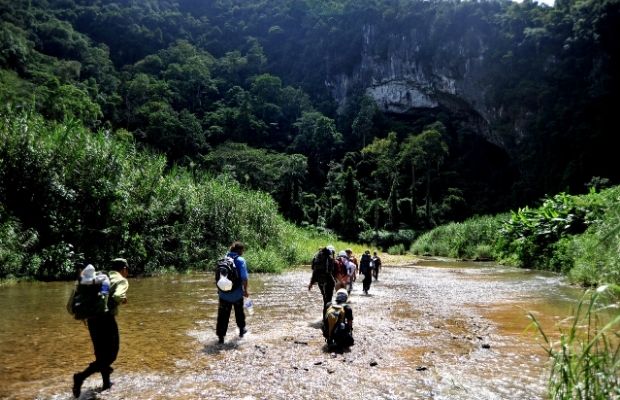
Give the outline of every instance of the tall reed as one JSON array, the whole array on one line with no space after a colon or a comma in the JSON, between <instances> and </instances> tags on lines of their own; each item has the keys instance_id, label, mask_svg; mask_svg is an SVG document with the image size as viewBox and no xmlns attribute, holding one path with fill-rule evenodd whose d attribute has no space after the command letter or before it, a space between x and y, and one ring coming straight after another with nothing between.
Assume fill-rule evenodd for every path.
<instances>
[{"instance_id":1,"label":"tall reed","mask_svg":"<svg viewBox=\"0 0 620 400\"><path fill-rule=\"evenodd\" d=\"M618 330L620 323L620 315L618 315L618 303L610 302L609 298L604 298L603 294L607 292L607 287L603 286L594 291L590 290L586 291L577 306L568 328L560 328L559 339L555 340L545 333L540 323L533 314L529 314L533 326L538 330L544 341L543 348L550 357L551 369L548 384L549 397L558 400L607 400L620 398L620 336Z\"/></svg>"}]
</instances>

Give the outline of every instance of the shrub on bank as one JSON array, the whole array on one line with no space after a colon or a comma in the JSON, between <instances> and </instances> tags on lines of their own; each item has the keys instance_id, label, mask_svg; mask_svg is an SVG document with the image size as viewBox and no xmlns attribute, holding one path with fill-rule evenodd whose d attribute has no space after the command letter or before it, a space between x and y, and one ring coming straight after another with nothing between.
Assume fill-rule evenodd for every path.
<instances>
[{"instance_id":1,"label":"shrub on bank","mask_svg":"<svg viewBox=\"0 0 620 400\"><path fill-rule=\"evenodd\" d=\"M500 215L475 217L463 222L449 224L440 226L422 235L411 245L410 252L419 255L432 255L456 258L477 259L495 259L498 254L495 249L497 240L497 234L506 218L505 213Z\"/></svg>"},{"instance_id":2,"label":"shrub on bank","mask_svg":"<svg viewBox=\"0 0 620 400\"><path fill-rule=\"evenodd\" d=\"M574 281L588 286L606 283L620 283L620 185L598 193L593 191L585 195L573 196L562 193L544 200L539 208L523 208L511 213L493 216L475 217L460 223L453 223L438 227L424 234L412 244L411 251L415 254L422 254L471 259L494 259L504 264L566 273Z\"/></svg>"},{"instance_id":3,"label":"shrub on bank","mask_svg":"<svg viewBox=\"0 0 620 400\"><path fill-rule=\"evenodd\" d=\"M0 278L33 276L39 279L62 279L72 277L74 262L84 260L104 267L112 257L123 256L131 261L133 272L152 273L172 269L182 270L211 268L215 259L223 254L234 239L246 242L248 249L247 255L252 271L277 271L289 265L308 260L316 250L314 242L324 245L333 238L296 228L279 216L275 202L267 194L244 190L235 182L224 179L214 179L197 171L168 165L165 157L136 149L125 131L120 139L108 132L92 133L76 122L52 123L31 115L0 114L0 262Z\"/></svg>"}]
</instances>

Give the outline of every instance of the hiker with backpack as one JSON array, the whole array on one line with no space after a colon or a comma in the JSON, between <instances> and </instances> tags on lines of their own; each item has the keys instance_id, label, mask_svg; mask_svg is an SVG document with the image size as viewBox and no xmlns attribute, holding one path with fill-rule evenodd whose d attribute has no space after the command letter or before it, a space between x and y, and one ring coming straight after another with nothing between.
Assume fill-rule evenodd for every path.
<instances>
[{"instance_id":1,"label":"hiker with backpack","mask_svg":"<svg viewBox=\"0 0 620 400\"><path fill-rule=\"evenodd\" d=\"M326 340L328 350L341 352L354 344L354 340L352 335L353 329L353 311L349 304L347 304L348 297L348 293L346 289L339 289L336 294L336 299L335 303L329 303L323 319L323 334Z\"/></svg>"},{"instance_id":2,"label":"hiker with backpack","mask_svg":"<svg viewBox=\"0 0 620 400\"><path fill-rule=\"evenodd\" d=\"M378 279L379 271L382 265L381 258L378 256L376 251L375 251L372 258L373 266L372 273L373 271L373 276L376 282Z\"/></svg>"},{"instance_id":3,"label":"hiker with backpack","mask_svg":"<svg viewBox=\"0 0 620 400\"><path fill-rule=\"evenodd\" d=\"M334 261L334 269L335 289L336 291L340 289L344 288L346 289L349 283L349 276L345 262L339 255Z\"/></svg>"},{"instance_id":4,"label":"hiker with backpack","mask_svg":"<svg viewBox=\"0 0 620 400\"><path fill-rule=\"evenodd\" d=\"M325 311L327 303L331 302L335 286L334 271L335 273L335 263L334 256L335 250L333 246L328 245L317 252L314 256L312 262L312 274L308 289L310 291L315 283L317 283L323 299L323 312Z\"/></svg>"},{"instance_id":5,"label":"hiker with backpack","mask_svg":"<svg viewBox=\"0 0 620 400\"><path fill-rule=\"evenodd\" d=\"M370 255L370 251L367 249L360 259L360 272L364 277L362 282L363 286L363 291L367 296L372 282L372 259Z\"/></svg>"},{"instance_id":6,"label":"hiker with backpack","mask_svg":"<svg viewBox=\"0 0 620 400\"><path fill-rule=\"evenodd\" d=\"M352 290L355 272L356 267L354 263L350 261L347 255L346 251L340 251L338 255L338 259L340 263L344 266L344 270L346 271L346 277L344 280L344 287L349 295Z\"/></svg>"},{"instance_id":7,"label":"hiker with backpack","mask_svg":"<svg viewBox=\"0 0 620 400\"><path fill-rule=\"evenodd\" d=\"M218 261L216 272L216 284L218 288L219 306L216 327L216 334L218 338L218 343L222 344L227 333L231 310L234 308L236 323L239 329L239 337L243 337L247 333L244 309L244 297L249 297L248 288L248 274L246 262L242 256L245 250L243 242L235 241L231 246L229 251L224 259Z\"/></svg>"},{"instance_id":8,"label":"hiker with backpack","mask_svg":"<svg viewBox=\"0 0 620 400\"><path fill-rule=\"evenodd\" d=\"M107 390L113 385L109 378L113 370L111 366L116 359L118 354L120 341L119 332L115 317L118 313L119 304L127 304L127 293L129 285L127 279L129 269L127 260L120 258L112 260L111 271L107 274L95 274L94 268L90 264L81 272L80 280L70 301L71 311L77 319L82 319L86 321L93 345L95 356L95 361L91 362L84 371L74 374L72 392L76 398L80 396L83 382L91 375L97 372L101 374L103 383L102 390ZM94 296L94 301L89 301L86 296ZM84 304L92 304L88 309L84 308Z\"/></svg>"},{"instance_id":9,"label":"hiker with backpack","mask_svg":"<svg viewBox=\"0 0 620 400\"><path fill-rule=\"evenodd\" d=\"M345 251L347 257L349 261L353 263L355 267L354 272L352 278L352 282L356 282L357 276L359 272L359 265L357 257L354 255L351 249L346 249Z\"/></svg>"}]
</instances>

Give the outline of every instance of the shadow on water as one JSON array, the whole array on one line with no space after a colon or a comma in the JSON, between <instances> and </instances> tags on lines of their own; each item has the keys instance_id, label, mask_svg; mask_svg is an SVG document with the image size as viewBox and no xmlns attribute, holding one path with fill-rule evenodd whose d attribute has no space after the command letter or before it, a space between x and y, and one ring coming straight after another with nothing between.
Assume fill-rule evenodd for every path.
<instances>
[{"instance_id":1,"label":"shadow on water","mask_svg":"<svg viewBox=\"0 0 620 400\"><path fill-rule=\"evenodd\" d=\"M254 302L255 314L247 318L249 333L240 338L232 316L225 344L218 344L214 331L218 303L210 275L183 275L131 280L129 304L122 309L118 320L121 333L121 350L113 373L114 388L101 394L94 390L102 384L98 375L85 381L83 398L122 399L309 399L355 398L362 399L531 399L543 397L545 385L545 358L536 335L524 333L527 312L534 312L550 328L567 315L578 294L562 282L557 276L482 264L429 260L384 268L379 281L373 283L368 296L363 294L358 280L349 300L354 312L355 346L341 354L328 351L321 333L321 296L317 288L307 291L308 270L295 270L279 275L252 274L250 288ZM91 362L91 345L86 327L63 311L71 287L70 283L23 283L0 291L0 399L71 399L71 375Z\"/></svg>"}]
</instances>

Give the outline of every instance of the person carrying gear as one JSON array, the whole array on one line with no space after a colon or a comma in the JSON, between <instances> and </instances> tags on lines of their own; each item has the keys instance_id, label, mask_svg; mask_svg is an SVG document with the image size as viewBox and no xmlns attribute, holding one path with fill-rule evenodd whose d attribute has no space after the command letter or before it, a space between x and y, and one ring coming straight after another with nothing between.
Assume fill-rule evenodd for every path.
<instances>
[{"instance_id":1,"label":"person carrying gear","mask_svg":"<svg viewBox=\"0 0 620 400\"><path fill-rule=\"evenodd\" d=\"M335 273L335 263L334 256L335 250L333 246L328 245L317 252L313 258L312 263L312 274L308 289L310 291L315 283L317 283L323 298L323 313L325 312L327 303L331 302L335 286L334 271Z\"/></svg>"},{"instance_id":2,"label":"person carrying gear","mask_svg":"<svg viewBox=\"0 0 620 400\"><path fill-rule=\"evenodd\" d=\"M339 289L336 294L336 299L335 303L329 303L324 315L323 324L323 334L326 340L329 351L337 351L341 352L354 344L354 340L352 335L353 329L353 311L349 304L347 304L348 296L346 289Z\"/></svg>"}]
</instances>

